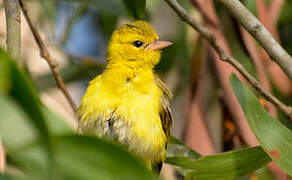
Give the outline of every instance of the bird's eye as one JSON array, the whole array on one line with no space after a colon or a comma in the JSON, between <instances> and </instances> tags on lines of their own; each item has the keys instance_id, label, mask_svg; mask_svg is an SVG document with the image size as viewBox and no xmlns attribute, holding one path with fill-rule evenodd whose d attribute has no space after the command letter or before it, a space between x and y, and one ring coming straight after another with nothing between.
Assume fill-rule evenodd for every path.
<instances>
[{"instance_id":1,"label":"bird's eye","mask_svg":"<svg viewBox=\"0 0 292 180\"><path fill-rule=\"evenodd\" d=\"M133 45L137 47L141 47L143 44L144 43L138 40L136 41L135 42L134 40Z\"/></svg>"}]
</instances>

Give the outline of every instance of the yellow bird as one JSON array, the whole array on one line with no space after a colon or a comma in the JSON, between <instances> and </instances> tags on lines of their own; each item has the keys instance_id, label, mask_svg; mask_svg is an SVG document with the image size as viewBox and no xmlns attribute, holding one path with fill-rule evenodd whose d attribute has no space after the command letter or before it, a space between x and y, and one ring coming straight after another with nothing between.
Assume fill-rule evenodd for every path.
<instances>
[{"instance_id":1,"label":"yellow bird","mask_svg":"<svg viewBox=\"0 0 292 180\"><path fill-rule=\"evenodd\" d=\"M150 25L144 21L136 21L119 27L113 33L110 39L107 51L107 64L103 73L92 80L89 85L85 94L82 99L79 113L81 120L80 125L81 131L87 134L95 135L115 141L127 147L129 151L144 162L149 169L159 172L166 155L167 146L172 122L171 113L169 106L169 100L172 94L154 72L153 68L160 60L161 54L160 49L170 46L173 43L166 41L161 41L156 33Z\"/></svg>"}]
</instances>

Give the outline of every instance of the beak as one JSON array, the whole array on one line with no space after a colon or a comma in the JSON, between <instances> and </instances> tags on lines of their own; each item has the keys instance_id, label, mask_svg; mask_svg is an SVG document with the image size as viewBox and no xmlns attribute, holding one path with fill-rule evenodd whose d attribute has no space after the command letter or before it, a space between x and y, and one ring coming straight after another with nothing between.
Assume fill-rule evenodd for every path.
<instances>
[{"instance_id":1,"label":"beak","mask_svg":"<svg viewBox=\"0 0 292 180\"><path fill-rule=\"evenodd\" d=\"M154 41L150 44L146 46L145 50L150 50L150 51L162 49L169 46L173 44L172 42L166 41L156 40Z\"/></svg>"}]
</instances>

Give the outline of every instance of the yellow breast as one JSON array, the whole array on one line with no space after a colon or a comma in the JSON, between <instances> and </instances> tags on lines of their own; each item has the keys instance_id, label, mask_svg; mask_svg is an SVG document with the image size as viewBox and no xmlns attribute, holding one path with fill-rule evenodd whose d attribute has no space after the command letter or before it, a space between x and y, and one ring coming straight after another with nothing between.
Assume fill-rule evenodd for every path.
<instances>
[{"instance_id":1,"label":"yellow breast","mask_svg":"<svg viewBox=\"0 0 292 180\"><path fill-rule=\"evenodd\" d=\"M126 75L120 72L111 72L106 72L94 79L90 84L82 100L82 104L80 108L82 127L86 132L93 133L103 137L104 136L111 137L120 143L126 145L130 151L146 162L146 163L149 168L153 164L163 160L166 152L165 147L167 140L163 130L159 114L160 108L160 99L162 95L162 92L155 82L152 71L144 72L144 74L138 73L126 73Z\"/></svg>"}]
</instances>

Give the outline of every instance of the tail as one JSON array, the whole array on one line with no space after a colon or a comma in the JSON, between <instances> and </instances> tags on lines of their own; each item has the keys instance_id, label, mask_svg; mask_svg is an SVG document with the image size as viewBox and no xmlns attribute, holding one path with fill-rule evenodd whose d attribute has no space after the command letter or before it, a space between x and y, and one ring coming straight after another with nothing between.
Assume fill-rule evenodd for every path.
<instances>
[{"instance_id":1,"label":"tail","mask_svg":"<svg viewBox=\"0 0 292 180\"><path fill-rule=\"evenodd\" d=\"M156 164L152 166L152 170L158 177L160 174L160 173L163 163L161 160L160 162L159 162Z\"/></svg>"}]
</instances>

